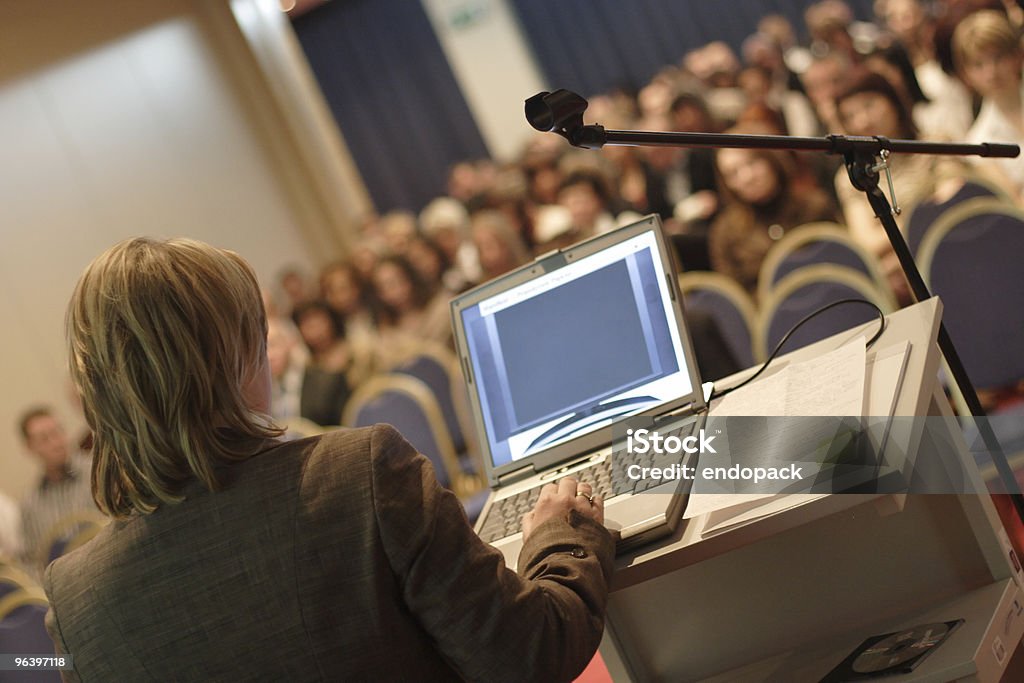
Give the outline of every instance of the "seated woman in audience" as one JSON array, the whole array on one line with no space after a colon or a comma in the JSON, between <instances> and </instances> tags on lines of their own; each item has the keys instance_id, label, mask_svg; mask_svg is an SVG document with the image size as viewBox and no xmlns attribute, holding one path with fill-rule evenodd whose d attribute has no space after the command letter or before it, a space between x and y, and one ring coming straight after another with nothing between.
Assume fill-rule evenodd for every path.
<instances>
[{"instance_id":1,"label":"seated woman in audience","mask_svg":"<svg viewBox=\"0 0 1024 683\"><path fill-rule=\"evenodd\" d=\"M216 680L248 681L393 680L570 681L582 671L599 644L614 552L612 537L603 526L603 504L588 485L566 478L545 487L535 508L523 517L522 575L506 569L501 553L483 543L472 530L456 497L440 488L428 461L386 424L282 443L267 416L269 388L265 319L255 275L239 256L194 241L133 239L115 246L91 264L78 283L67 316L71 366L95 440L92 487L98 506L114 519L89 543L50 564L43 583L51 605L46 624L59 652L72 655L74 669L63 672L67 681Z\"/></svg>"},{"instance_id":2,"label":"seated woman in audience","mask_svg":"<svg viewBox=\"0 0 1024 683\"><path fill-rule=\"evenodd\" d=\"M836 111L847 134L861 136L883 136L893 139L917 140L917 131L908 104L899 90L881 74L866 69L855 72L835 98ZM852 237L879 258L896 296L902 302L909 301L909 289L884 229L864 195L852 185L845 168L840 168L834 180L841 208ZM895 154L890 159L891 174L902 213L894 218L902 230L905 218L916 204L935 193L939 176L947 177L956 173L957 162L932 155ZM880 183L881 191L892 201L884 178Z\"/></svg>"},{"instance_id":3,"label":"seated woman in audience","mask_svg":"<svg viewBox=\"0 0 1024 683\"><path fill-rule=\"evenodd\" d=\"M420 213L418 219L422 234L434 241L444 252L451 266L443 276L445 287L454 292L462 291L479 280L479 267L474 250L469 239L469 215L462 203L450 197L438 197L431 201Z\"/></svg>"},{"instance_id":4,"label":"seated woman in audience","mask_svg":"<svg viewBox=\"0 0 1024 683\"><path fill-rule=\"evenodd\" d=\"M270 414L276 420L282 422L291 418L301 417L301 398L305 369L308 363L308 352L298 332L289 320L279 317L268 315L267 352L270 375Z\"/></svg>"},{"instance_id":5,"label":"seated woman in audience","mask_svg":"<svg viewBox=\"0 0 1024 683\"><path fill-rule=\"evenodd\" d=\"M611 192L606 179L597 169L579 169L568 174L559 186L558 195L558 203L568 209L572 220L572 228L565 238L571 242L582 240L611 230L617 225L611 208L612 200Z\"/></svg>"},{"instance_id":6,"label":"seated woman in audience","mask_svg":"<svg viewBox=\"0 0 1024 683\"><path fill-rule=\"evenodd\" d=\"M450 297L454 292L448 289L444 281L444 275L452 265L445 252L435 240L418 233L409 242L404 255L419 275L423 283L431 295L443 294Z\"/></svg>"},{"instance_id":7,"label":"seated woman in audience","mask_svg":"<svg viewBox=\"0 0 1024 683\"><path fill-rule=\"evenodd\" d=\"M474 214L471 220L471 230L473 242L477 250L484 281L497 277L527 262L530 258L529 253L506 215L496 210L484 210Z\"/></svg>"},{"instance_id":8,"label":"seated woman in audience","mask_svg":"<svg viewBox=\"0 0 1024 683\"><path fill-rule=\"evenodd\" d=\"M372 278L376 306L378 338L373 350L378 368L387 368L404 359L415 351L423 341L449 345L453 344L449 306L450 295L432 293L408 259L402 256L390 255L382 258L376 265Z\"/></svg>"},{"instance_id":9,"label":"seated woman in audience","mask_svg":"<svg viewBox=\"0 0 1024 683\"><path fill-rule=\"evenodd\" d=\"M1015 31L1004 14L994 11L981 11L967 16L955 30L953 38L954 59L963 80L982 97L982 107L967 136L968 141L973 143L990 142L1012 143L1024 146L1024 80L1022 74L1024 55L1019 33ZM1024 163L1019 157L1003 159L979 159L976 163L998 169L1011 183L1018 202L1024 202Z\"/></svg>"},{"instance_id":10,"label":"seated woman in audience","mask_svg":"<svg viewBox=\"0 0 1024 683\"><path fill-rule=\"evenodd\" d=\"M914 77L926 99L917 101L913 109L914 119L924 136L940 140L962 141L974 117L970 93L954 75L945 72L937 58L936 19L946 20L953 3L943 3L945 7L929 7L921 0L881 0L875 3L875 8L884 26L898 42L891 48L884 48L880 56L890 63L903 59L898 53L903 52L912 66ZM868 65L879 64L878 59L868 58Z\"/></svg>"},{"instance_id":11,"label":"seated woman in audience","mask_svg":"<svg viewBox=\"0 0 1024 683\"><path fill-rule=\"evenodd\" d=\"M341 316L345 324L346 336L353 344L364 346L371 343L375 333L372 312L372 304L368 286L354 265L349 261L338 261L325 266L320 276L320 295L336 314Z\"/></svg>"},{"instance_id":12,"label":"seated woman in audience","mask_svg":"<svg viewBox=\"0 0 1024 683\"><path fill-rule=\"evenodd\" d=\"M836 220L838 212L826 193L805 177L798 174L793 155L784 151L736 149L719 149L716 154L716 166L721 179L720 187L723 206L712 225L709 235L709 247L713 269L732 277L749 292L754 293L761 264L770 247L788 231L810 222ZM749 133L747 129L732 129L731 133Z\"/></svg>"},{"instance_id":13,"label":"seated woman in audience","mask_svg":"<svg viewBox=\"0 0 1024 683\"><path fill-rule=\"evenodd\" d=\"M368 374L367 359L357 359L345 335L345 324L342 318L323 301L315 300L298 307L293 313L293 319L310 353L309 361L305 366L301 387L301 416L321 425L336 425L340 423L340 416L354 386Z\"/></svg>"}]
</instances>

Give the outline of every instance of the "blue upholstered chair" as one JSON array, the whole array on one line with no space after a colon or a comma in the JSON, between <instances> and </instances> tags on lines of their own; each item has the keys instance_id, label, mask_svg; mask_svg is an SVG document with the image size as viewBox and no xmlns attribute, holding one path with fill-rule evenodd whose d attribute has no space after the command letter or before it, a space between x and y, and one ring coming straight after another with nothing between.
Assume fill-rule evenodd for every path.
<instances>
[{"instance_id":1,"label":"blue upholstered chair","mask_svg":"<svg viewBox=\"0 0 1024 683\"><path fill-rule=\"evenodd\" d=\"M362 384L352 396L346 406L341 422L347 426L357 427L385 423L392 425L421 453L432 461L439 484L452 490L462 501L471 520L478 516L486 497L482 478L463 472L440 408L430 390L423 382L412 377L398 374L375 375Z\"/></svg>"},{"instance_id":2,"label":"blue upholstered chair","mask_svg":"<svg viewBox=\"0 0 1024 683\"><path fill-rule=\"evenodd\" d=\"M40 591L24 591L19 594L13 594L0 601L0 653L42 655L46 656L55 653L54 645L46 631L44 621L47 610L47 601ZM60 683L61 679L59 671L34 671L30 672L0 671L0 683ZM7 600L7 606L2 605Z\"/></svg>"},{"instance_id":3,"label":"blue upholstered chair","mask_svg":"<svg viewBox=\"0 0 1024 683\"><path fill-rule=\"evenodd\" d=\"M949 197L940 199L933 197L923 200L912 208L906 218L906 238L912 253L916 254L926 232L944 213L968 201L975 199L997 199L1010 200L1003 190L982 178L974 176L968 176L962 179L960 187Z\"/></svg>"},{"instance_id":4,"label":"blue upholstered chair","mask_svg":"<svg viewBox=\"0 0 1024 683\"><path fill-rule=\"evenodd\" d=\"M719 328L735 360L744 368L749 367L755 362L752 344L752 332L756 318L756 310L754 302L744 289L731 278L716 272L693 271L681 274L679 278L679 285L688 309L700 310L711 316Z\"/></svg>"},{"instance_id":5,"label":"blue upholstered chair","mask_svg":"<svg viewBox=\"0 0 1024 683\"><path fill-rule=\"evenodd\" d=\"M767 253L760 269L758 281L758 301L765 302L771 291L782 278L803 268L821 264L832 264L860 272L869 278L881 292L888 292L889 288L886 278L877 259L852 238L846 229L834 223L820 222L806 224L786 233Z\"/></svg>"},{"instance_id":6,"label":"blue upholstered chair","mask_svg":"<svg viewBox=\"0 0 1024 683\"><path fill-rule=\"evenodd\" d=\"M788 331L803 318L823 306L847 298L865 299L875 304L886 314L894 309L891 302L866 275L854 270L832 265L814 265L802 269L787 276L777 283L767 300L762 303L755 332L755 351L758 361L763 362ZM791 351L877 318L877 314L869 306L850 304L833 308L807 322L791 337L783 351Z\"/></svg>"},{"instance_id":7,"label":"blue upholstered chair","mask_svg":"<svg viewBox=\"0 0 1024 683\"><path fill-rule=\"evenodd\" d=\"M997 199L974 199L962 203L942 215L929 229L921 241L917 258L922 274L931 291L941 297L944 306L943 320L972 382L979 388L993 388L1013 384L1024 379L1024 211Z\"/></svg>"}]
</instances>

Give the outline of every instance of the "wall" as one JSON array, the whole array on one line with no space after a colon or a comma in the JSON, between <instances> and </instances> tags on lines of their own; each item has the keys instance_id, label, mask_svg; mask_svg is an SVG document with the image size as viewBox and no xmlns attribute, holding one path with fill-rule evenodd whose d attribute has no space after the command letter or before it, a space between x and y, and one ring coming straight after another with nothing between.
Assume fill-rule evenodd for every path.
<instances>
[{"instance_id":1,"label":"wall","mask_svg":"<svg viewBox=\"0 0 1024 683\"><path fill-rule=\"evenodd\" d=\"M4 152L0 173L0 314L0 378L0 491L17 497L36 476L35 465L25 455L14 423L25 406L38 402L53 404L75 432L83 426L68 398L62 328L65 305L79 273L92 257L117 240L140 234L159 236L187 235L238 251L253 264L265 284L284 266L293 263L309 267L339 253L344 241L339 228L305 180L311 173L286 125L287 116L264 85L238 26L221 20L232 15L226 4L165 0L82 3L71 0L49 0L44 3L1 3L0 13L0 147Z\"/></svg>"},{"instance_id":2,"label":"wall","mask_svg":"<svg viewBox=\"0 0 1024 683\"><path fill-rule=\"evenodd\" d=\"M507 0L421 0L492 156L501 160L512 160L520 154L524 145L535 133L526 123L523 112L523 103L526 98L547 88Z\"/></svg>"}]
</instances>

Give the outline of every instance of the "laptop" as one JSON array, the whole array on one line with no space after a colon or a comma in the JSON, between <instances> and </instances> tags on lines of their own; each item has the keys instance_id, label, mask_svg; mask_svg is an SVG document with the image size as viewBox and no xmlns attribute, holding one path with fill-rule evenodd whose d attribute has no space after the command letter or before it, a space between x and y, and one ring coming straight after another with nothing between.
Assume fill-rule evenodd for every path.
<instances>
[{"instance_id":1,"label":"laptop","mask_svg":"<svg viewBox=\"0 0 1024 683\"><path fill-rule=\"evenodd\" d=\"M456 297L451 303L456 346L467 386L490 494L474 528L482 538L502 551L509 566L515 566L522 543L520 517L531 509L543 485L569 475L590 483L605 499L605 526L619 533L617 547L620 552L672 533L680 522L691 482L684 478L654 483L625 477L625 449L619 448L613 457L613 426L632 416L693 415L680 420L680 430L697 430L707 409L692 345L687 333L672 255L664 238L658 216L652 216L548 255Z\"/></svg>"}]
</instances>

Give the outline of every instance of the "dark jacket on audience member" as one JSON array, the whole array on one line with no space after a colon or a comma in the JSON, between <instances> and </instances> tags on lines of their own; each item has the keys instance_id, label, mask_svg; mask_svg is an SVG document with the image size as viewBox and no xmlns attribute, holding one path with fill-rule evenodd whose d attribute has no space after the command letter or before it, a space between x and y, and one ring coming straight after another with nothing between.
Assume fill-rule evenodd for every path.
<instances>
[{"instance_id":1,"label":"dark jacket on audience member","mask_svg":"<svg viewBox=\"0 0 1024 683\"><path fill-rule=\"evenodd\" d=\"M185 501L108 525L92 542L51 564L44 583L52 604L47 624L59 650L74 655L73 681L439 681L463 678L479 681L569 681L587 664L602 634L604 607L614 552L610 533L595 522L575 514L537 527L523 548L519 575L505 568L501 554L475 537L455 496L439 487L428 462L387 425L283 443L232 467L227 487L216 494L190 485Z\"/></svg>"}]
</instances>

